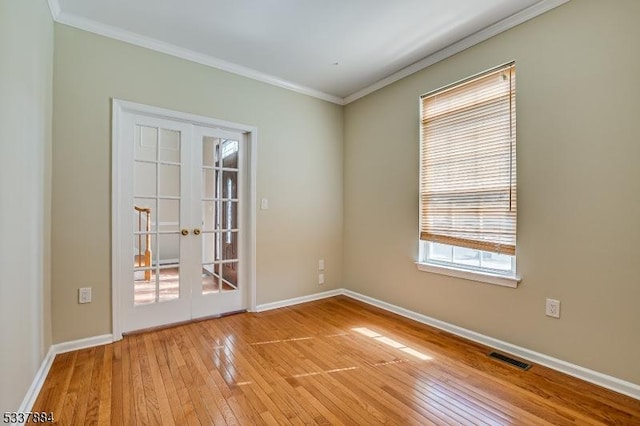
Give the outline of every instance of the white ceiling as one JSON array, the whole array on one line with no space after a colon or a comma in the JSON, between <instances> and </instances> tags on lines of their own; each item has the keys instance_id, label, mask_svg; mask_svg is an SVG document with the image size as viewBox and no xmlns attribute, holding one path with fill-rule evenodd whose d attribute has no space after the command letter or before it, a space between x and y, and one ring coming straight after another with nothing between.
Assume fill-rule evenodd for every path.
<instances>
[{"instance_id":1,"label":"white ceiling","mask_svg":"<svg viewBox=\"0 0 640 426\"><path fill-rule=\"evenodd\" d=\"M180 0L50 0L54 19L60 22L254 78L339 103L357 98L398 77L421 68L561 4L568 0Z\"/></svg>"}]
</instances>

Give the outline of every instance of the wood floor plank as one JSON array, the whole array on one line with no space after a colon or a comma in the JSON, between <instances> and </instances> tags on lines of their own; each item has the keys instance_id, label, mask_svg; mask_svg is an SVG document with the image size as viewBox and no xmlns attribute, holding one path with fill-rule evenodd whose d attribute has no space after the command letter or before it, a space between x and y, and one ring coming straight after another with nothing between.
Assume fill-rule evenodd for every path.
<instances>
[{"instance_id":1,"label":"wood floor plank","mask_svg":"<svg viewBox=\"0 0 640 426\"><path fill-rule=\"evenodd\" d=\"M452 424L461 425L640 425L640 401L579 380L538 365L525 372L487 357L489 348L392 314L345 297L341 296L260 313L246 313L128 336L114 344L57 355L32 410L53 412L57 424L142 425L363 425L388 424L405 425Z\"/></svg>"},{"instance_id":2,"label":"wood floor plank","mask_svg":"<svg viewBox=\"0 0 640 426\"><path fill-rule=\"evenodd\" d=\"M142 425L150 425L145 395L142 361L142 357L138 350L138 341L140 337L139 335L130 336L129 343L129 351L131 359L131 381L132 385L131 389L132 397L132 407L134 415L135 424Z\"/></svg>"},{"instance_id":3,"label":"wood floor plank","mask_svg":"<svg viewBox=\"0 0 640 426\"><path fill-rule=\"evenodd\" d=\"M111 424L111 392L113 372L113 353L114 345L106 345L104 353L102 371L102 379L100 385L100 400L98 410L98 425L107 425Z\"/></svg>"},{"instance_id":4,"label":"wood floor plank","mask_svg":"<svg viewBox=\"0 0 640 426\"><path fill-rule=\"evenodd\" d=\"M248 424L250 421L245 412L248 407L241 408L241 405L246 404L244 400L239 400L234 397L240 393L237 387L236 381L231 373L228 369L229 364L222 359L221 352L223 353L225 346L218 343L214 348L213 353L208 349L209 343L206 332L201 326L192 328L192 341L196 343L193 349L199 359L200 367L209 378L217 389L219 393L218 398L224 398L225 410L231 409L225 416L227 423Z\"/></svg>"},{"instance_id":5,"label":"wood floor plank","mask_svg":"<svg viewBox=\"0 0 640 426\"><path fill-rule=\"evenodd\" d=\"M167 425L175 425L174 419L169 398L167 395L167 384L163 381L154 348L153 335L149 334L142 335L145 352L148 354L147 360L153 386L154 387L157 400L157 410L160 417L160 424Z\"/></svg>"},{"instance_id":6,"label":"wood floor plank","mask_svg":"<svg viewBox=\"0 0 640 426\"><path fill-rule=\"evenodd\" d=\"M191 393L197 392L197 398L201 400L201 406L205 411L213 424L227 425L225 418L226 408L216 404L220 402L216 397L217 393L217 389L209 388L209 384L206 377L198 369L197 356L195 359L191 351L192 343L187 335L184 331L185 327L176 327L174 337L184 361L184 367L181 367L183 373L183 377L186 378ZM201 423L206 417L200 417Z\"/></svg>"},{"instance_id":7,"label":"wood floor plank","mask_svg":"<svg viewBox=\"0 0 640 426\"><path fill-rule=\"evenodd\" d=\"M102 387L102 379L104 360L105 346L100 346L95 348L95 353L93 367L91 374L91 378L88 389L87 405L84 424L98 424L98 417L101 401L100 394Z\"/></svg>"},{"instance_id":8,"label":"wood floor plank","mask_svg":"<svg viewBox=\"0 0 640 426\"><path fill-rule=\"evenodd\" d=\"M82 426L88 423L87 415L90 392L89 392L93 377L93 368L96 361L95 355L96 355L98 348L80 350L85 353L84 362L78 365L79 369L80 379L77 385L77 394L76 409L74 413L73 421L68 424L72 424L75 426Z\"/></svg>"},{"instance_id":9,"label":"wood floor plank","mask_svg":"<svg viewBox=\"0 0 640 426\"><path fill-rule=\"evenodd\" d=\"M301 412L302 408L293 397L296 393L284 380L282 376L273 368L273 361L263 357L250 345L240 346L235 355L238 361L239 369L248 375L248 381L252 383L246 391L254 393L257 398L270 410L278 422L282 424L293 424L298 416L296 414ZM220 330L226 333L232 333L234 330L223 323L219 323ZM232 323L234 318L229 318L227 322ZM259 370L256 366L260 366Z\"/></svg>"},{"instance_id":10,"label":"wood floor plank","mask_svg":"<svg viewBox=\"0 0 640 426\"><path fill-rule=\"evenodd\" d=\"M174 353L172 337L172 330L168 329L156 334L161 345L159 349L155 352L160 355L162 360L161 367L163 374L166 378L167 382L172 383L175 390L175 394L180 405L179 407L171 407L175 414L173 414L177 424L186 424L194 426L202 424L198 418L193 402L185 385L181 375L179 361L175 358ZM181 418L179 411L181 410L184 415L185 423L177 421Z\"/></svg>"},{"instance_id":11,"label":"wood floor plank","mask_svg":"<svg viewBox=\"0 0 640 426\"><path fill-rule=\"evenodd\" d=\"M111 345L113 348L112 356L111 377L110 404L110 422L113 424L126 424L123 417L123 411L124 387L122 350L124 343L122 340Z\"/></svg>"},{"instance_id":12,"label":"wood floor plank","mask_svg":"<svg viewBox=\"0 0 640 426\"><path fill-rule=\"evenodd\" d=\"M62 425L67 425L72 424L77 405L78 394L74 393L66 393L64 399L61 411L57 412L54 412L54 418L56 419L55 423ZM34 411L46 411L46 409L38 409Z\"/></svg>"},{"instance_id":13,"label":"wood floor plank","mask_svg":"<svg viewBox=\"0 0 640 426\"><path fill-rule=\"evenodd\" d=\"M153 379L156 386L163 386L165 390L162 404L165 408L164 416L170 416L173 424L182 425L189 423L184 413L173 378L171 375L167 361L167 349L163 342L160 338L161 334L157 333L148 335L149 340L148 343L145 335L145 343L147 350L152 352L155 356L154 366L157 368L157 374L161 377Z\"/></svg>"},{"instance_id":14,"label":"wood floor plank","mask_svg":"<svg viewBox=\"0 0 640 426\"><path fill-rule=\"evenodd\" d=\"M136 423L136 415L134 402L135 396L132 395L133 389L133 370L131 365L132 359L132 354L130 346L130 342L134 339L123 339L121 342L122 348L121 352L122 356L122 375L120 379L122 382L122 394L121 402L122 410L121 410L123 422L120 424L133 425ZM119 397L121 395L113 394Z\"/></svg>"}]
</instances>

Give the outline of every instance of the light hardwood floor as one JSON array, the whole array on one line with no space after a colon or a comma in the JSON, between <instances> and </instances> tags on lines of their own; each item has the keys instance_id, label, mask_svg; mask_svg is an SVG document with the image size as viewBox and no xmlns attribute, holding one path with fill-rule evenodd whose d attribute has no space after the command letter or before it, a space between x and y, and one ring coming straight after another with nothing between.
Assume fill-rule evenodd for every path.
<instances>
[{"instance_id":1,"label":"light hardwood floor","mask_svg":"<svg viewBox=\"0 0 640 426\"><path fill-rule=\"evenodd\" d=\"M401 425L452 424L584 425L601 424L640 425L640 402L537 365L525 372L487 357L487 348L344 297L329 299L261 313L245 313L126 337L118 343L58 355L32 411L53 411L57 423L64 425L112 424L117 425L137 424L214 425L237 424L335 424L358 425L393 424Z\"/></svg>"}]
</instances>

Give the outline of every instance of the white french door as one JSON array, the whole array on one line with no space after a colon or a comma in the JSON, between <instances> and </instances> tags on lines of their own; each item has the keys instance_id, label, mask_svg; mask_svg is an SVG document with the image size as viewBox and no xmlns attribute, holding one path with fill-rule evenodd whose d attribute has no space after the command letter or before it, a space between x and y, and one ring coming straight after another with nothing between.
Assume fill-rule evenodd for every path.
<instances>
[{"instance_id":1,"label":"white french door","mask_svg":"<svg viewBox=\"0 0 640 426\"><path fill-rule=\"evenodd\" d=\"M194 268L199 272L199 277L193 281L192 294L192 318L201 317L218 313L236 311L244 309L244 285L241 271L245 269L240 255L244 249L242 235L244 227L242 209L245 184L244 164L245 158L241 134L203 127L194 127L193 140L193 159L196 166L192 168L193 194L193 223L199 223L199 237L195 242Z\"/></svg>"},{"instance_id":2,"label":"white french door","mask_svg":"<svg viewBox=\"0 0 640 426\"><path fill-rule=\"evenodd\" d=\"M113 129L119 136L113 140L118 145L114 153L114 203L117 207L114 234L114 285L119 287L120 301L118 311L120 318L120 333L247 309L246 289L248 280L245 252L246 148L247 139L244 133L196 125L189 122L136 113L122 113Z\"/></svg>"}]
</instances>

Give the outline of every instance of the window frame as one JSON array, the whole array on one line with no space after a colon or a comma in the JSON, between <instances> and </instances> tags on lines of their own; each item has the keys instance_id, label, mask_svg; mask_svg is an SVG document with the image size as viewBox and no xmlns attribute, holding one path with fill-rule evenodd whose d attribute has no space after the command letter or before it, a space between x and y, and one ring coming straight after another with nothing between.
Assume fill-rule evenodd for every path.
<instances>
[{"instance_id":1,"label":"window frame","mask_svg":"<svg viewBox=\"0 0 640 426\"><path fill-rule=\"evenodd\" d=\"M431 258L430 253L432 244L443 244L436 241L430 241L422 240L419 235L418 240L419 245L417 267L421 271L429 272L508 287L516 288L521 279L517 274L517 259L516 254L501 254L510 258L510 269L505 270L465 264L454 261L453 252L451 261ZM481 78L498 70L515 68L515 62L512 61L448 85L420 97L419 103L420 109L420 168L422 177L423 163L422 159L423 145L426 141L423 137L423 97L446 90L459 87L471 81ZM485 251L477 248L469 248L452 244L446 243L443 245L454 248L458 247L476 251L481 258ZM419 214L420 222L423 218L422 209L422 185L420 176L419 185L420 189ZM486 253L495 253L490 250ZM422 231L422 224L419 229ZM516 91L514 87L514 95Z\"/></svg>"},{"instance_id":2,"label":"window frame","mask_svg":"<svg viewBox=\"0 0 640 426\"><path fill-rule=\"evenodd\" d=\"M511 270L503 272L494 269L486 268L480 268L452 262L440 261L429 259L427 255L429 242L421 240L419 240L418 260L416 264L418 270L423 271L485 283L498 285L506 287L516 288L521 279L516 270L516 256L509 256L511 259Z\"/></svg>"}]
</instances>

